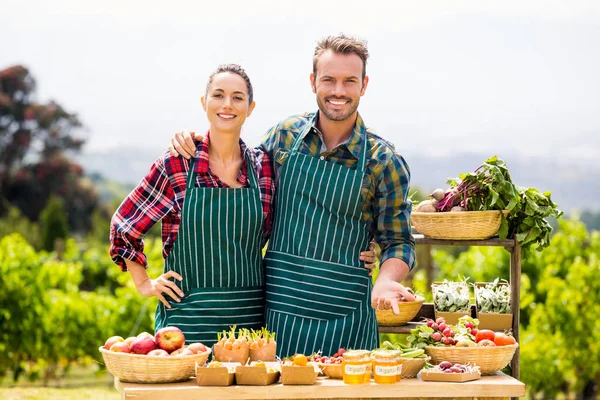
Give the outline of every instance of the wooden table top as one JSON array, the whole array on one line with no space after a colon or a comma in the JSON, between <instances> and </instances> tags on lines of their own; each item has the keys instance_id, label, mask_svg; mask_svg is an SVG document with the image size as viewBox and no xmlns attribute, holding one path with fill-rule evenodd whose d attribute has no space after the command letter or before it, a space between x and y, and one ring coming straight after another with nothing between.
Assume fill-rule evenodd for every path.
<instances>
[{"instance_id":1,"label":"wooden table top","mask_svg":"<svg viewBox=\"0 0 600 400\"><path fill-rule=\"evenodd\" d=\"M372 381L366 384L352 385L344 384L342 380L319 378L314 385L296 386L277 384L266 386L244 386L236 385L225 387L216 387L198 386L195 379L178 383L156 384L144 384L124 383L115 378L115 387L124 399L176 399L180 400L197 399L207 400L214 399L250 400L255 399L371 399L418 399L422 398L453 399L471 399L475 398L504 399L510 397L520 397L525 396L525 385L514 378L499 372L491 376L483 376L478 380L460 383L438 382L424 382L420 378L410 379L403 379L396 384L386 385L377 384Z\"/></svg>"}]
</instances>

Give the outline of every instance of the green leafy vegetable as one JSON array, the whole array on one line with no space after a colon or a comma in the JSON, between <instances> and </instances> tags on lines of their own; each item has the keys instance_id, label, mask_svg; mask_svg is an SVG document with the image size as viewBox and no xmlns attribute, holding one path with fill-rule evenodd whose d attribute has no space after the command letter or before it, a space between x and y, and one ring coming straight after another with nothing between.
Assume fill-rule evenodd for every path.
<instances>
[{"instance_id":1,"label":"green leafy vegetable","mask_svg":"<svg viewBox=\"0 0 600 400\"><path fill-rule=\"evenodd\" d=\"M506 281L501 281L497 278L492 282L482 286L476 285L474 289L476 302L479 312L484 313L493 313L506 314L511 312L510 301L510 287Z\"/></svg>"},{"instance_id":2,"label":"green leafy vegetable","mask_svg":"<svg viewBox=\"0 0 600 400\"><path fill-rule=\"evenodd\" d=\"M388 341L384 341L381 346L382 349L393 350L399 350L401 353L401 358L426 358L427 356L424 350L425 345L420 346L418 347L414 347L409 344L408 345L400 343L392 343Z\"/></svg>"},{"instance_id":3,"label":"green leafy vegetable","mask_svg":"<svg viewBox=\"0 0 600 400\"><path fill-rule=\"evenodd\" d=\"M410 331L410 335L407 337L407 341L410 347L423 349L426 346L432 345L437 346L444 346L439 340L437 341L433 339L434 329L424 324L418 326Z\"/></svg>"},{"instance_id":4,"label":"green leafy vegetable","mask_svg":"<svg viewBox=\"0 0 600 400\"><path fill-rule=\"evenodd\" d=\"M436 283L432 285L432 290L434 302L437 311L442 312L468 312L469 310L470 295L469 288L467 284L467 279L457 282L444 280L442 283Z\"/></svg>"},{"instance_id":5,"label":"green leafy vegetable","mask_svg":"<svg viewBox=\"0 0 600 400\"><path fill-rule=\"evenodd\" d=\"M541 251L549 245L552 228L546 220L547 217L559 218L564 214L551 199L551 192L541 192L534 188L522 188L513 183L505 162L496 155L484 161L481 166L471 173L461 174L459 178L448 179L449 188L444 197L436 206L438 211L449 211L455 206L460 206L468 211L509 210L508 218L503 217L498 234L500 238L515 237L522 248L524 257L527 258L533 245L537 251Z\"/></svg>"}]
</instances>

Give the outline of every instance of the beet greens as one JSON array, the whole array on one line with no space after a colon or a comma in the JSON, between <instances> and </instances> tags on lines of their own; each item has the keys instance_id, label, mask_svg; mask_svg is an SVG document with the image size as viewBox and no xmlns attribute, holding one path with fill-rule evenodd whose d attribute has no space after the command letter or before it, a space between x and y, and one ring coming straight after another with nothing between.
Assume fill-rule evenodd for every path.
<instances>
[{"instance_id":1,"label":"beet greens","mask_svg":"<svg viewBox=\"0 0 600 400\"><path fill-rule=\"evenodd\" d=\"M437 211L449 211L455 206L461 206L468 211L509 210L508 218L503 216L498 234L501 239L515 236L522 248L524 257L528 256L532 245L536 245L535 249L541 251L549 245L552 228L544 218L550 217L558 218L564 214L550 198L551 192L540 193L536 188L522 188L513 183L505 162L496 156L485 161L481 166L471 173L461 174L460 178L448 179L449 189L442 200L436 205Z\"/></svg>"}]
</instances>

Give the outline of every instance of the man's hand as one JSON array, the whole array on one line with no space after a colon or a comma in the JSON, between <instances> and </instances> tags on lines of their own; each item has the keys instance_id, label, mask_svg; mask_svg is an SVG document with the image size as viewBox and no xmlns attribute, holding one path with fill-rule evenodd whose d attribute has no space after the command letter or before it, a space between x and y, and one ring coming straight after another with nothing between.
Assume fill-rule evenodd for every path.
<instances>
[{"instance_id":1,"label":"man's hand","mask_svg":"<svg viewBox=\"0 0 600 400\"><path fill-rule=\"evenodd\" d=\"M199 134L192 131L181 131L176 133L175 133L171 140L171 144L169 147L170 154L174 157L182 156L187 159L189 159L194 156L196 149L196 145L193 141L199 141L203 140L203 136Z\"/></svg>"},{"instance_id":2,"label":"man's hand","mask_svg":"<svg viewBox=\"0 0 600 400\"><path fill-rule=\"evenodd\" d=\"M167 308L171 308L171 306L163 294L168 295L177 302L180 302L180 298L176 295L182 296L184 295L181 289L173 281L167 280L170 278L174 278L182 282L182 277L177 273L173 271L169 271L154 279L148 278L136 285L136 287L139 293L146 297L151 297L156 296Z\"/></svg>"},{"instance_id":3,"label":"man's hand","mask_svg":"<svg viewBox=\"0 0 600 400\"><path fill-rule=\"evenodd\" d=\"M385 278L378 277L376 284L374 286L371 297L371 304L374 309L392 309L393 313L397 315L400 313L398 303L398 302L402 297L407 301L416 301L415 297L402 285L396 281Z\"/></svg>"},{"instance_id":4,"label":"man's hand","mask_svg":"<svg viewBox=\"0 0 600 400\"><path fill-rule=\"evenodd\" d=\"M370 244L369 250L360 253L359 259L365 262L364 267L369 270L369 276L372 276L374 272L374 268L376 267L376 263L378 260L378 256L375 242L372 241Z\"/></svg>"}]
</instances>

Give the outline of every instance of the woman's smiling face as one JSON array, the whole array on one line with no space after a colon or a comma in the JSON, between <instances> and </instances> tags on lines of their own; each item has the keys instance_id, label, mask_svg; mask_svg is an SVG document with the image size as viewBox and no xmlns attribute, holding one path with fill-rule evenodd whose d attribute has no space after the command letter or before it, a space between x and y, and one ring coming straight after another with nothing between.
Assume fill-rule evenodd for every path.
<instances>
[{"instance_id":1,"label":"woman's smiling face","mask_svg":"<svg viewBox=\"0 0 600 400\"><path fill-rule=\"evenodd\" d=\"M249 103L249 97L247 85L244 79L237 74L228 72L223 72L214 75L210 84L207 90L206 96L201 98L202 104L210 124L210 131L239 133L246 118L251 115L255 105L254 102Z\"/></svg>"}]
</instances>

